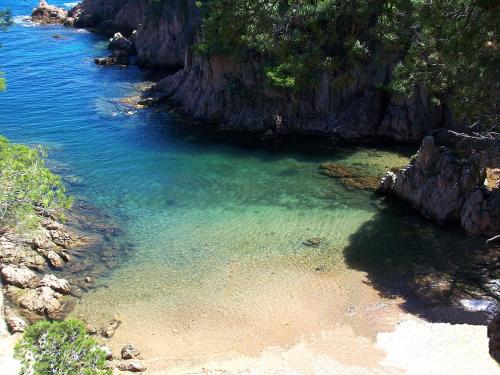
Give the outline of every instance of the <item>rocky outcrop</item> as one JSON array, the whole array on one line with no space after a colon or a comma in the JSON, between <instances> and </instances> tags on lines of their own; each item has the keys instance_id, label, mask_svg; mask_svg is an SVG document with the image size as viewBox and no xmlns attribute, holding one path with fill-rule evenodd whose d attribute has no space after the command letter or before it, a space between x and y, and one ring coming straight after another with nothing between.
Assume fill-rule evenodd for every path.
<instances>
[{"instance_id":1,"label":"rocky outcrop","mask_svg":"<svg viewBox=\"0 0 500 375\"><path fill-rule=\"evenodd\" d=\"M37 23L44 24L61 24L65 23L68 16L68 12L64 9L54 6L50 5L44 0L40 0L39 4L37 8L33 9L32 14L32 20Z\"/></svg>"},{"instance_id":2,"label":"rocky outcrop","mask_svg":"<svg viewBox=\"0 0 500 375\"><path fill-rule=\"evenodd\" d=\"M450 222L460 223L467 233L473 235L497 235L500 231L500 190L496 188L490 188L485 184L486 170L490 156L488 151L481 151L477 149L469 149L468 153L462 154L457 154L457 150L446 146L437 145L434 137L430 136L423 139L422 144L414 160L406 168L393 172L388 172L379 184L382 192L394 194L408 202L427 217L431 218L442 224ZM496 142L490 142L492 147L496 147ZM437 138L443 138L442 132Z\"/></svg>"},{"instance_id":3,"label":"rocky outcrop","mask_svg":"<svg viewBox=\"0 0 500 375\"><path fill-rule=\"evenodd\" d=\"M122 50L115 50L117 51L113 51L111 55L107 57L97 58L94 60L97 65L102 65L106 66L115 65L125 66L129 64L129 56L127 52Z\"/></svg>"},{"instance_id":4,"label":"rocky outcrop","mask_svg":"<svg viewBox=\"0 0 500 375\"><path fill-rule=\"evenodd\" d=\"M226 57L214 56L209 58L197 56L191 65L187 62L186 68L160 81L153 89L162 93L183 113L196 119L222 124L225 129L266 133L270 131L276 134L302 134L327 136L339 141L353 141L393 139L406 142L417 142L430 130L440 125L443 115L438 111L434 112L425 94L414 93L417 98L403 100L396 96L392 96L377 88L389 81L391 69L390 60L385 64L375 63L367 64L364 70L352 72L353 81L342 88L336 87L334 82L326 74L318 79L319 85L310 87L300 94L271 88L266 83L263 74L263 63L256 58L243 62L235 62Z\"/></svg>"},{"instance_id":5,"label":"rocky outcrop","mask_svg":"<svg viewBox=\"0 0 500 375\"><path fill-rule=\"evenodd\" d=\"M95 279L106 270L115 267L119 261L118 255L123 249L114 245L112 240L119 232L117 228L110 225L110 217L102 216L99 212L83 206L78 206L78 216L71 212L66 212L67 222L63 225L47 212L39 211L40 219L39 224L30 231L20 232L12 228L4 228L0 234L0 289L6 297L6 306L5 317L11 332L16 332L24 327L24 322L31 323L43 318L62 319L71 311L75 303L74 299L93 286Z\"/></svg>"},{"instance_id":6,"label":"rocky outcrop","mask_svg":"<svg viewBox=\"0 0 500 375\"><path fill-rule=\"evenodd\" d=\"M73 25L77 27L94 28L98 30L111 35L115 32L120 31L126 34L131 33L140 23L144 14L144 10L149 1L147 0L84 0L69 12L69 16Z\"/></svg>"},{"instance_id":7,"label":"rocky outcrop","mask_svg":"<svg viewBox=\"0 0 500 375\"><path fill-rule=\"evenodd\" d=\"M133 44L129 39L125 38L122 34L118 32L119 33L115 33L113 37L109 39L108 48L109 49L114 51L117 50L125 51L126 53L130 54L134 53L134 48Z\"/></svg>"}]
</instances>

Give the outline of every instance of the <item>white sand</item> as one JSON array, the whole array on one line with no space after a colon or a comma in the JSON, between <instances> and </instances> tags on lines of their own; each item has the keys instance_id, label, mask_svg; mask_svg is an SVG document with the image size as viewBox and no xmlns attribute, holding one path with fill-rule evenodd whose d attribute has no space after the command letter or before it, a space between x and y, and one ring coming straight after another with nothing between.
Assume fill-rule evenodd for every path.
<instances>
[{"instance_id":1,"label":"white sand","mask_svg":"<svg viewBox=\"0 0 500 375\"><path fill-rule=\"evenodd\" d=\"M20 365L18 361L13 358L13 349L19 335L10 335L7 329L4 318L4 313L3 293L0 292L0 374L5 375L17 375L20 369Z\"/></svg>"}]
</instances>

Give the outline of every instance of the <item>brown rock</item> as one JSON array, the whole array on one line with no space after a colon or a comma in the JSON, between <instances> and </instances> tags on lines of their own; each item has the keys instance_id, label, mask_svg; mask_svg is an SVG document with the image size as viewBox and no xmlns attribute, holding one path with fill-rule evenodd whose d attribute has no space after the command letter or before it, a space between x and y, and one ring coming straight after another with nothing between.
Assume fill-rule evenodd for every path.
<instances>
[{"instance_id":1,"label":"brown rock","mask_svg":"<svg viewBox=\"0 0 500 375\"><path fill-rule=\"evenodd\" d=\"M85 327L86 330L88 334L93 335L95 335L97 333L97 329L91 324L87 324Z\"/></svg>"},{"instance_id":2,"label":"brown rock","mask_svg":"<svg viewBox=\"0 0 500 375\"><path fill-rule=\"evenodd\" d=\"M63 24L66 20L68 16L68 12L61 8L47 4L46 0L40 0L39 4L37 8L33 9L32 16L32 21L37 23L46 24Z\"/></svg>"},{"instance_id":3,"label":"brown rock","mask_svg":"<svg viewBox=\"0 0 500 375\"><path fill-rule=\"evenodd\" d=\"M40 314L51 314L55 312L61 308L61 294L48 287L44 286L36 289L29 289L17 296L20 306L30 311L36 312Z\"/></svg>"},{"instance_id":4,"label":"brown rock","mask_svg":"<svg viewBox=\"0 0 500 375\"><path fill-rule=\"evenodd\" d=\"M60 255L55 252L56 251L50 250L47 253L47 258L49 262L53 267L58 268L62 268L62 267L64 264L64 262Z\"/></svg>"},{"instance_id":5,"label":"brown rock","mask_svg":"<svg viewBox=\"0 0 500 375\"><path fill-rule=\"evenodd\" d=\"M5 320L10 332L13 333L23 333L27 325L25 321L14 313L14 311L8 307L5 307Z\"/></svg>"},{"instance_id":6,"label":"brown rock","mask_svg":"<svg viewBox=\"0 0 500 375\"><path fill-rule=\"evenodd\" d=\"M56 276L52 275L45 275L38 285L41 287L45 286L49 287L55 291L56 291L63 294L68 294L70 291L70 285L68 281L64 279L57 278Z\"/></svg>"},{"instance_id":7,"label":"brown rock","mask_svg":"<svg viewBox=\"0 0 500 375\"><path fill-rule=\"evenodd\" d=\"M132 359L136 358L140 355L140 351L134 346L132 344L128 344L124 346L121 351L121 357L126 360L128 359Z\"/></svg>"},{"instance_id":8,"label":"brown rock","mask_svg":"<svg viewBox=\"0 0 500 375\"><path fill-rule=\"evenodd\" d=\"M101 335L106 338L112 338L114 335L117 329L121 324L122 323L120 320L116 319L112 319L109 324L101 329Z\"/></svg>"},{"instance_id":9,"label":"brown rock","mask_svg":"<svg viewBox=\"0 0 500 375\"><path fill-rule=\"evenodd\" d=\"M10 284L22 288L26 288L32 285L36 282L37 276L34 272L29 269L25 267L7 266L2 268L1 272L2 278L6 284Z\"/></svg>"},{"instance_id":10,"label":"brown rock","mask_svg":"<svg viewBox=\"0 0 500 375\"><path fill-rule=\"evenodd\" d=\"M132 361L130 362L123 362L119 363L117 367L120 371L139 372L143 372L147 370L147 368L141 363L137 361Z\"/></svg>"}]
</instances>

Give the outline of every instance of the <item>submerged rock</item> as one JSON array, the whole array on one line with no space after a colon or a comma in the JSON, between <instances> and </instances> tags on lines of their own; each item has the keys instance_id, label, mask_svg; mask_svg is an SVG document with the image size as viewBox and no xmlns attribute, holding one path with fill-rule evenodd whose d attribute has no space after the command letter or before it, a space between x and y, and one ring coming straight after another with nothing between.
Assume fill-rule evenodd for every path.
<instances>
[{"instance_id":1,"label":"submerged rock","mask_svg":"<svg viewBox=\"0 0 500 375\"><path fill-rule=\"evenodd\" d=\"M122 323L121 320L116 319L112 319L109 324L101 329L101 335L106 338L112 338L114 335L116 331L121 324Z\"/></svg>"},{"instance_id":2,"label":"submerged rock","mask_svg":"<svg viewBox=\"0 0 500 375\"><path fill-rule=\"evenodd\" d=\"M379 178L371 176L364 176L360 172L343 165L338 164L330 162L326 162L319 165L318 172L323 175L333 178L339 179L343 186L348 189L375 190L378 188L379 182Z\"/></svg>"},{"instance_id":3,"label":"submerged rock","mask_svg":"<svg viewBox=\"0 0 500 375\"><path fill-rule=\"evenodd\" d=\"M317 247L321 244L322 240L321 238L311 238L306 240L302 243L306 246L311 247Z\"/></svg>"},{"instance_id":4,"label":"submerged rock","mask_svg":"<svg viewBox=\"0 0 500 375\"><path fill-rule=\"evenodd\" d=\"M349 177L353 177L356 175L347 167L339 164L328 162L319 165L319 173L325 175L329 177L336 178Z\"/></svg>"},{"instance_id":5,"label":"submerged rock","mask_svg":"<svg viewBox=\"0 0 500 375\"><path fill-rule=\"evenodd\" d=\"M32 14L32 21L37 23L46 24L64 24L68 16L68 12L64 9L54 6L50 5L44 0L40 0L37 8L33 9Z\"/></svg>"}]
</instances>

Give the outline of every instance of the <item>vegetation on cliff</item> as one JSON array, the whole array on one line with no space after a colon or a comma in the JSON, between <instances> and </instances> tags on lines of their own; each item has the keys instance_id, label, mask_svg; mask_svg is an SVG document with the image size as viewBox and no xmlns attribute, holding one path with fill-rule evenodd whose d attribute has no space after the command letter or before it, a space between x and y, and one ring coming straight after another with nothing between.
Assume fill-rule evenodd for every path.
<instances>
[{"instance_id":1,"label":"vegetation on cliff","mask_svg":"<svg viewBox=\"0 0 500 375\"><path fill-rule=\"evenodd\" d=\"M390 59L395 62L394 77L384 88L411 95L417 85L425 88L436 105L449 105L458 119L468 119L471 124L482 123L494 128L498 123L498 104L496 98L500 61L498 50L498 33L500 21L499 3L491 0L379 0L375 1L357 0L206 0L198 2L202 12L202 41L195 46L196 53L211 55L223 54L242 59L258 55L265 63L265 75L270 85L298 91L313 84L325 73L341 88L351 79L357 68L361 68L372 59Z\"/></svg>"},{"instance_id":2,"label":"vegetation on cliff","mask_svg":"<svg viewBox=\"0 0 500 375\"><path fill-rule=\"evenodd\" d=\"M16 358L21 360L22 366L21 374L43 375L47 374L60 375L84 375L111 374L111 370L106 369L106 354L99 346L98 342L86 333L83 323L76 320L69 320L61 322L55 322L41 321L27 328L22 340L17 344L15 350Z\"/></svg>"},{"instance_id":3,"label":"vegetation on cliff","mask_svg":"<svg viewBox=\"0 0 500 375\"><path fill-rule=\"evenodd\" d=\"M37 210L47 211L53 214L62 215L62 210L71 206L72 198L67 195L60 177L52 173L45 165L45 150L40 147L31 147L11 143L4 137L0 137L0 227L23 224L31 225L40 218L36 213Z\"/></svg>"}]
</instances>

